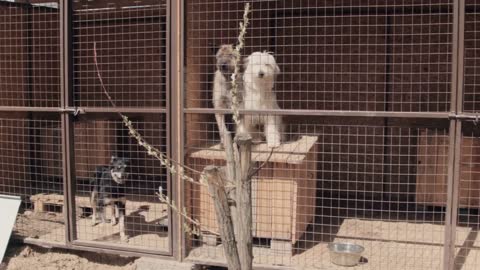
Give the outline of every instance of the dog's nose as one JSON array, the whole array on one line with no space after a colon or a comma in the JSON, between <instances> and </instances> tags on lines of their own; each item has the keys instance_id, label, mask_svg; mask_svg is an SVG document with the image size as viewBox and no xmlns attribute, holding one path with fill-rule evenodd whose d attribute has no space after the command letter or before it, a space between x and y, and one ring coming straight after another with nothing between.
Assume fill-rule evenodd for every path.
<instances>
[{"instance_id":1,"label":"dog's nose","mask_svg":"<svg viewBox=\"0 0 480 270\"><path fill-rule=\"evenodd\" d=\"M265 74L263 71L260 71L258 74L259 77L262 78L266 75Z\"/></svg>"},{"instance_id":2,"label":"dog's nose","mask_svg":"<svg viewBox=\"0 0 480 270\"><path fill-rule=\"evenodd\" d=\"M226 64L222 64L221 66L222 70L226 71L227 69L228 71L228 65Z\"/></svg>"}]
</instances>

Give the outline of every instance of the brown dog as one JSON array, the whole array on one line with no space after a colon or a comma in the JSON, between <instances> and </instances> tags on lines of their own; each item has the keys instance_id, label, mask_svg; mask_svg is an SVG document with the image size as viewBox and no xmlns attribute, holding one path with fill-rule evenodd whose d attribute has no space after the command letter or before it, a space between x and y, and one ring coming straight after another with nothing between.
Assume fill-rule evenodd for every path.
<instances>
[{"instance_id":1,"label":"brown dog","mask_svg":"<svg viewBox=\"0 0 480 270\"><path fill-rule=\"evenodd\" d=\"M231 81L231 76L235 69L235 60L234 49L232 45L222 45L215 56L217 61L216 65L217 69L215 73L213 89L213 105L215 109L230 109L232 104L232 97L230 92L232 88ZM225 114L215 114L215 115L220 135L222 146L224 142L224 135L228 130L225 121ZM240 72L237 77L238 92L239 102L241 107L243 96L243 72Z\"/></svg>"}]
</instances>

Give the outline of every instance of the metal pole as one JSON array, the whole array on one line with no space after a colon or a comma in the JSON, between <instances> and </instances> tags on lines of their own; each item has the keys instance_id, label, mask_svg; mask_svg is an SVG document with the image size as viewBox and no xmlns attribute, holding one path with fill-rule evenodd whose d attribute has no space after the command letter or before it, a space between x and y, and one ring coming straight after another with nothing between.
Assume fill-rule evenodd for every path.
<instances>
[{"instance_id":1,"label":"metal pole","mask_svg":"<svg viewBox=\"0 0 480 270\"><path fill-rule=\"evenodd\" d=\"M172 150L171 155L172 159L177 161L182 165L184 161L183 147L184 145L183 122L184 117L183 104L183 13L184 1L180 0L169 0L169 34L170 42L168 43L169 51L169 65L170 69L169 84L170 98L169 102L170 122L171 148ZM172 220L173 256L180 261L186 257L186 238L183 226L183 219L180 214L172 213ZM172 196L178 204L179 209L183 209L185 201L183 181L177 176L172 176Z\"/></svg>"},{"instance_id":2,"label":"metal pole","mask_svg":"<svg viewBox=\"0 0 480 270\"><path fill-rule=\"evenodd\" d=\"M76 238L75 202L75 180L74 155L73 125L72 116L67 109L73 103L72 92L72 63L71 32L72 28L71 21L71 1L64 0L60 2L60 29L61 55L62 59L61 64L61 104L62 112L61 116L62 126L62 155L64 187L64 192L66 207L64 207L66 242L69 246Z\"/></svg>"}]
</instances>

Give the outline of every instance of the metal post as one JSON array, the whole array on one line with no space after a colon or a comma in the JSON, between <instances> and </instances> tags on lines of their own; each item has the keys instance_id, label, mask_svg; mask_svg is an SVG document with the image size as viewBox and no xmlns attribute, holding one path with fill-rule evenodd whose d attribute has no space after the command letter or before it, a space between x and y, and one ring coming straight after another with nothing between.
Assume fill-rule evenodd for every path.
<instances>
[{"instance_id":1,"label":"metal post","mask_svg":"<svg viewBox=\"0 0 480 270\"><path fill-rule=\"evenodd\" d=\"M170 120L171 150L171 158L183 165L183 148L184 144L183 123L183 57L183 13L184 1L180 0L169 0L169 41L168 45L169 65L169 77L168 75L170 97L169 104ZM179 215L171 212L172 222L173 256L180 261L186 257L186 239L183 227L183 218ZM172 186L172 196L175 200L179 209L183 209L185 197L183 181L178 176L171 176Z\"/></svg>"},{"instance_id":2,"label":"metal post","mask_svg":"<svg viewBox=\"0 0 480 270\"><path fill-rule=\"evenodd\" d=\"M66 225L66 242L69 246L76 238L75 201L75 183L74 153L73 126L72 115L65 109L73 103L72 92L72 63L71 32L72 28L71 21L71 1L64 0L60 2L60 29L61 55L62 59L61 64L61 106L64 110L61 116L62 126L62 155L64 187L64 193L66 205L64 208L64 213Z\"/></svg>"},{"instance_id":3,"label":"metal post","mask_svg":"<svg viewBox=\"0 0 480 270\"><path fill-rule=\"evenodd\" d=\"M448 187L447 192L447 204L445 226L444 270L454 269L455 259L456 225L459 199L460 163L461 152L462 124L463 119L458 117L463 111L463 93L464 71L464 37L465 15L465 0L454 1L454 11L452 53L451 106L451 111L456 117L450 119L449 146L448 171L447 183Z\"/></svg>"}]
</instances>

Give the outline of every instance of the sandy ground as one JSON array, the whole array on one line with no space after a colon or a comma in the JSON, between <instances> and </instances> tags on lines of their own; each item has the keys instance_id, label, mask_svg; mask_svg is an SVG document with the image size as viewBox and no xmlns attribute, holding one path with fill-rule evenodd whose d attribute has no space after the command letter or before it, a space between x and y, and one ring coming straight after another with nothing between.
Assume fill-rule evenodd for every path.
<instances>
[{"instance_id":1,"label":"sandy ground","mask_svg":"<svg viewBox=\"0 0 480 270\"><path fill-rule=\"evenodd\" d=\"M134 262L135 258L127 258L116 256L112 256L101 254L94 254L86 252L79 252L65 251L53 249L46 249L37 247L23 246L16 246L11 244L7 250L4 262L0 267L0 270L136 270Z\"/></svg>"}]
</instances>

